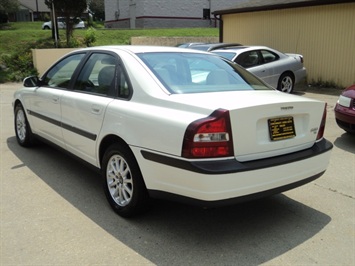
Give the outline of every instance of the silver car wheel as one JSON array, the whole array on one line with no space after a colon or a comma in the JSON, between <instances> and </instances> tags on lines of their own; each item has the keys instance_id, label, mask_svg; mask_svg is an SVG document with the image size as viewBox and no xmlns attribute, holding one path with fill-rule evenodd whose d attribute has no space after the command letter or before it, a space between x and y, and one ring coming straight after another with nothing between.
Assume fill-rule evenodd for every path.
<instances>
[{"instance_id":1,"label":"silver car wheel","mask_svg":"<svg viewBox=\"0 0 355 266\"><path fill-rule=\"evenodd\" d=\"M26 118L23 110L21 109L17 111L16 116L16 129L17 135L19 139L21 142L25 142L26 138L27 129L26 124Z\"/></svg>"},{"instance_id":2,"label":"silver car wheel","mask_svg":"<svg viewBox=\"0 0 355 266\"><path fill-rule=\"evenodd\" d=\"M116 154L111 157L108 162L106 173L106 179L109 192L112 198L118 205L122 207L128 205L132 199L133 193L133 184L131 171L129 166L125 159L119 155Z\"/></svg>"},{"instance_id":3,"label":"silver car wheel","mask_svg":"<svg viewBox=\"0 0 355 266\"><path fill-rule=\"evenodd\" d=\"M281 81L281 87L280 89L282 92L291 93L293 89L293 79L289 76L287 75L283 77Z\"/></svg>"}]
</instances>

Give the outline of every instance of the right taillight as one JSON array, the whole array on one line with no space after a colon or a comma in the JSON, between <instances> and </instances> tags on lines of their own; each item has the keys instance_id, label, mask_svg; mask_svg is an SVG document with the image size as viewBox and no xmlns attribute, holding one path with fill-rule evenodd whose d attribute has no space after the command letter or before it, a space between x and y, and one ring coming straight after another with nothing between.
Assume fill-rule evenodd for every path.
<instances>
[{"instance_id":1,"label":"right taillight","mask_svg":"<svg viewBox=\"0 0 355 266\"><path fill-rule=\"evenodd\" d=\"M188 127L185 133L182 150L182 157L189 158L207 158L224 157L233 156L234 153L233 148L232 134L230 121L229 110L218 109L209 116L192 122Z\"/></svg>"},{"instance_id":2,"label":"right taillight","mask_svg":"<svg viewBox=\"0 0 355 266\"><path fill-rule=\"evenodd\" d=\"M324 134L326 122L327 108L327 103L325 103L325 105L323 115L319 128L317 136L317 140L318 140L322 139Z\"/></svg>"},{"instance_id":3,"label":"right taillight","mask_svg":"<svg viewBox=\"0 0 355 266\"><path fill-rule=\"evenodd\" d=\"M304 62L304 60L303 56L298 56L300 57L300 61L303 65Z\"/></svg>"}]
</instances>

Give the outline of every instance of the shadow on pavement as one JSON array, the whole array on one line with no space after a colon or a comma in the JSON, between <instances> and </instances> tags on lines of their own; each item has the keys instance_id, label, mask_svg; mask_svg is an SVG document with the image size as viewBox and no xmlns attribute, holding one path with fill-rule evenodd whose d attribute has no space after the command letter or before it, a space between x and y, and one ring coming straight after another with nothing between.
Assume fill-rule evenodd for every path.
<instances>
[{"instance_id":1,"label":"shadow on pavement","mask_svg":"<svg viewBox=\"0 0 355 266\"><path fill-rule=\"evenodd\" d=\"M159 265L165 264L180 265L215 265L219 264L230 265L257 265L268 261L296 247L311 238L325 227L331 220L329 216L281 194L261 200L217 209L201 209L169 202L159 201L154 201L149 211L132 219L124 219L116 215L111 209L106 201L101 185L99 175L95 172L63 153L43 144L31 149L25 149L17 145L15 137L7 138L7 144L9 148L23 163L12 168L26 166L66 200L99 226L120 241L153 263Z\"/></svg>"},{"instance_id":2,"label":"shadow on pavement","mask_svg":"<svg viewBox=\"0 0 355 266\"><path fill-rule=\"evenodd\" d=\"M352 135L348 133L343 133L341 136L336 138L334 142L334 145L339 148L346 151L353 153L355 153L355 135Z\"/></svg>"}]
</instances>

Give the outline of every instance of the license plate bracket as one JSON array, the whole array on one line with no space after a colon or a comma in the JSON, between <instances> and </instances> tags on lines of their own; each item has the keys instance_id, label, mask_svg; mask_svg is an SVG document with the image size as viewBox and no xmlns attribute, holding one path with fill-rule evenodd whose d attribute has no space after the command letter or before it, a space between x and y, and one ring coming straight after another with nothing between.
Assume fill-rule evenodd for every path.
<instances>
[{"instance_id":1,"label":"license plate bracket","mask_svg":"<svg viewBox=\"0 0 355 266\"><path fill-rule=\"evenodd\" d=\"M274 141L282 140L292 138L296 136L296 132L295 130L293 117L289 116L287 117L280 117L268 119L268 122L270 137L271 140Z\"/></svg>"}]
</instances>

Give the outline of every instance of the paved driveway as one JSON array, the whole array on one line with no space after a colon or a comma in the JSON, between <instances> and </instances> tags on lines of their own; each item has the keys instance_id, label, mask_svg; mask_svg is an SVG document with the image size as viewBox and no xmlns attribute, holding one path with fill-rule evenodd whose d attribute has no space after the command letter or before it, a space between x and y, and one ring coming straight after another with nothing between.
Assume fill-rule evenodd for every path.
<instances>
[{"instance_id":1,"label":"paved driveway","mask_svg":"<svg viewBox=\"0 0 355 266\"><path fill-rule=\"evenodd\" d=\"M319 179L302 187L265 199L225 208L205 210L168 202L156 201L148 213L133 219L123 219L112 212L105 198L97 174L66 155L44 144L31 149L25 149L18 146L14 135L11 102L13 91L19 84L0 84L0 176L1 216L0 265L257 265L261 264L270 265L355 265L354 251L355 247L355 180L355 137L345 133L335 125L333 108L338 96L320 95L305 92L305 96L323 100L328 102L327 126L325 135L334 145L331 161L327 172Z\"/></svg>"}]
</instances>

